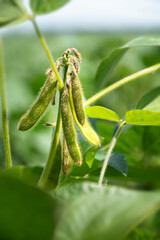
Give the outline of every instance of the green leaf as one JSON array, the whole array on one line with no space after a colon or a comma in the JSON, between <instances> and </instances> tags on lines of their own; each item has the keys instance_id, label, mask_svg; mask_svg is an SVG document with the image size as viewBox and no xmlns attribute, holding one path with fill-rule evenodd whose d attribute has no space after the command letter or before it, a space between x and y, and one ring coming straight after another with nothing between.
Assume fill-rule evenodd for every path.
<instances>
[{"instance_id":1,"label":"green leaf","mask_svg":"<svg viewBox=\"0 0 160 240\"><path fill-rule=\"evenodd\" d=\"M20 23L26 20L27 20L27 16L26 11L24 8L21 0L0 0L0 27L19 24Z\"/></svg>"},{"instance_id":2,"label":"green leaf","mask_svg":"<svg viewBox=\"0 0 160 240\"><path fill-rule=\"evenodd\" d=\"M46 239L48 240L52 240L58 216L58 206L57 201L48 194L41 190L37 188L26 184L13 178L5 176L0 176L0 235L0 239L18 240L22 240L35 239L42 240Z\"/></svg>"},{"instance_id":3,"label":"green leaf","mask_svg":"<svg viewBox=\"0 0 160 240\"><path fill-rule=\"evenodd\" d=\"M160 87L156 87L158 88L155 88L146 93L140 100L139 103L138 103L136 108L138 109L142 109L147 110L154 112L160 112Z\"/></svg>"},{"instance_id":4,"label":"green leaf","mask_svg":"<svg viewBox=\"0 0 160 240\"><path fill-rule=\"evenodd\" d=\"M154 46L160 46L160 38L156 37L139 37L141 38L137 38L129 42L123 46L114 50L113 51L107 58L102 61L98 69L96 77L96 81L100 87L101 88L102 88L109 85L111 81L110 82L110 77L112 73L118 64L121 59L128 50L135 47Z\"/></svg>"},{"instance_id":5,"label":"green leaf","mask_svg":"<svg viewBox=\"0 0 160 240\"><path fill-rule=\"evenodd\" d=\"M30 4L32 9L35 14L45 14L56 10L60 8L70 1L71 0L30 0Z\"/></svg>"},{"instance_id":6,"label":"green leaf","mask_svg":"<svg viewBox=\"0 0 160 240\"><path fill-rule=\"evenodd\" d=\"M127 112L125 116L126 123L129 124L144 126L160 126L160 113L148 111L149 110L131 110Z\"/></svg>"},{"instance_id":7,"label":"green leaf","mask_svg":"<svg viewBox=\"0 0 160 240\"><path fill-rule=\"evenodd\" d=\"M102 119L111 121L120 122L120 117L113 111L104 107L98 106L94 106L86 108L86 112L89 117L94 118Z\"/></svg>"},{"instance_id":8,"label":"green leaf","mask_svg":"<svg viewBox=\"0 0 160 240\"><path fill-rule=\"evenodd\" d=\"M64 187L56 191L56 196L61 199L65 199L68 203L64 211L63 216L60 220L55 232L55 239L64 240L73 240L77 239L82 240L86 240L90 239L95 240L99 239L103 240L110 239L108 240L122 239L134 228L148 216L150 215L158 209L160 205L160 191L151 192L137 191L133 191L121 188L115 187L100 187L96 184L86 183L80 183L82 184L77 184Z\"/></svg>"},{"instance_id":9,"label":"green leaf","mask_svg":"<svg viewBox=\"0 0 160 240\"><path fill-rule=\"evenodd\" d=\"M20 180L26 183L32 184L33 185L37 185L39 179L41 175L43 169L42 167L20 166L16 166L14 167L2 170L0 173L0 176L6 176L14 178L18 180Z\"/></svg>"}]
</instances>

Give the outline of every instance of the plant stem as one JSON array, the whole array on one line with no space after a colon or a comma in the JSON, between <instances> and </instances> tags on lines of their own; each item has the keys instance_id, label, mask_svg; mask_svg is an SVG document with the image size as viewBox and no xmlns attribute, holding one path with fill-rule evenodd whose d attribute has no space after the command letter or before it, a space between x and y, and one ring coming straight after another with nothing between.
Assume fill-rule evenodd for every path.
<instances>
[{"instance_id":1,"label":"plant stem","mask_svg":"<svg viewBox=\"0 0 160 240\"><path fill-rule=\"evenodd\" d=\"M101 186L103 181L104 176L109 160L113 150L120 135L125 124L126 124L125 121L122 121L120 124L120 125L116 132L111 141L110 146L107 152L107 154L102 167L100 175L98 184L100 185L98 186Z\"/></svg>"},{"instance_id":2,"label":"plant stem","mask_svg":"<svg viewBox=\"0 0 160 240\"><path fill-rule=\"evenodd\" d=\"M55 74L59 83L59 89L62 89L63 87L63 82L58 72L54 61L49 49L45 40L39 29L37 24L34 18L34 17L29 19L32 21L34 28L41 43L47 55L47 56L52 68L53 68Z\"/></svg>"},{"instance_id":3,"label":"plant stem","mask_svg":"<svg viewBox=\"0 0 160 240\"><path fill-rule=\"evenodd\" d=\"M108 93L118 88L123 85L136 79L140 77L142 77L149 74L154 72L160 68L160 64L156 64L156 65L150 67L142 70L129 76L122 79L117 82L114 83L108 87L99 92L93 96L85 102L85 107L91 104L99 99Z\"/></svg>"},{"instance_id":4,"label":"plant stem","mask_svg":"<svg viewBox=\"0 0 160 240\"><path fill-rule=\"evenodd\" d=\"M56 155L56 152L59 140L61 128L61 122L60 105L60 101L61 97L59 97L59 102L58 115L56 125L55 132L54 136L52 140L51 147L47 163L42 174L38 184L38 186L43 187L44 187L49 175L52 168L52 165Z\"/></svg>"},{"instance_id":5,"label":"plant stem","mask_svg":"<svg viewBox=\"0 0 160 240\"><path fill-rule=\"evenodd\" d=\"M3 62L2 44L2 40L0 38L0 94L1 100L2 112L2 116L3 134L4 141L5 155L7 168L8 168L12 167L12 163L10 147L9 127L8 123L7 108L6 92L5 81L5 72Z\"/></svg>"}]
</instances>

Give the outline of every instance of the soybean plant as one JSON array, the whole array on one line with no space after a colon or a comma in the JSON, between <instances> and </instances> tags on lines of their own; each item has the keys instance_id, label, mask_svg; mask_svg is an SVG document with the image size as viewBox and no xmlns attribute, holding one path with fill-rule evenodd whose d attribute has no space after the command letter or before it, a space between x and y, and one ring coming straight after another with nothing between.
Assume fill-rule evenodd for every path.
<instances>
[{"instance_id":1,"label":"soybean plant","mask_svg":"<svg viewBox=\"0 0 160 240\"><path fill-rule=\"evenodd\" d=\"M54 139L57 137L57 143L59 144L55 145L53 140L53 145L51 146L51 150L54 149L54 153L48 162L39 182L39 185L42 186L52 184L52 188L57 186L59 179L61 175L61 169L64 174L69 174L74 164L80 166L82 165L82 156L76 133L75 123L79 123L77 124L85 138L92 144L96 146L101 146L100 138L89 123L85 110L83 100L83 94L80 81L78 75L80 68L79 64L81 61L81 54L74 48L70 48L72 49L67 49L57 61L56 66L58 73L62 72L63 83L63 87L60 91L59 98L59 109L58 116L56 125L59 125L58 138L56 135L56 130L55 132ZM51 104L57 90L58 81L56 77L52 68L49 68L46 72L47 78L45 83L37 98L29 109L22 117L19 122L18 129L22 131L25 131L36 125L38 121L42 116L49 104ZM62 138L60 138L60 132L63 131ZM53 124L45 123L46 127ZM76 56L71 55L72 53Z\"/></svg>"}]
</instances>

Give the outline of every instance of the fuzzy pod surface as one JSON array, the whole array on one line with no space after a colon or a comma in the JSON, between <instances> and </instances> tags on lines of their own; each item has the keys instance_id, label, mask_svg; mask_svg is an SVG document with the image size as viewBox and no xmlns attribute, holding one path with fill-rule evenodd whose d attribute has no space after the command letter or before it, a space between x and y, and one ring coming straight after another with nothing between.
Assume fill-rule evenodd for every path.
<instances>
[{"instance_id":1,"label":"fuzzy pod surface","mask_svg":"<svg viewBox=\"0 0 160 240\"><path fill-rule=\"evenodd\" d=\"M82 163L82 159L80 150L77 139L72 114L69 98L68 90L66 88L61 95L61 100L60 105L62 121L63 131L66 141L69 152L75 164L80 166Z\"/></svg>"},{"instance_id":2,"label":"fuzzy pod surface","mask_svg":"<svg viewBox=\"0 0 160 240\"><path fill-rule=\"evenodd\" d=\"M73 101L76 114L78 120L81 125L83 125L84 124L86 115L85 114L85 110L83 104L83 95L80 81L77 74L73 71L71 75L71 85Z\"/></svg>"},{"instance_id":3,"label":"fuzzy pod surface","mask_svg":"<svg viewBox=\"0 0 160 240\"><path fill-rule=\"evenodd\" d=\"M67 175L71 172L73 164L73 160L70 155L67 145L65 137L63 135L63 157L62 170L65 175Z\"/></svg>"},{"instance_id":4,"label":"fuzzy pod surface","mask_svg":"<svg viewBox=\"0 0 160 240\"><path fill-rule=\"evenodd\" d=\"M57 80L53 70L46 74L48 75L47 79L44 84L39 93L38 96L29 109L21 118L18 127L18 129L22 131L25 131L29 129L34 126L37 122L42 116L51 101L52 97L53 97L56 90L57 82Z\"/></svg>"},{"instance_id":5,"label":"fuzzy pod surface","mask_svg":"<svg viewBox=\"0 0 160 240\"><path fill-rule=\"evenodd\" d=\"M58 184L61 170L62 160L62 146L60 141L59 141L56 152L55 156L52 162L52 167L46 183L45 186L47 190L48 188L48 190L56 188Z\"/></svg>"}]
</instances>

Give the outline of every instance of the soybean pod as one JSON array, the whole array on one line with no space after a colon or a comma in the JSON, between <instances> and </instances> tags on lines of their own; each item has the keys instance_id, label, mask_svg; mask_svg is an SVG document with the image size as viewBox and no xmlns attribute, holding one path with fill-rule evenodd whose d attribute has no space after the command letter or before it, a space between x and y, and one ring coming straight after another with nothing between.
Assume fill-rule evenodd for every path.
<instances>
[{"instance_id":1,"label":"soybean pod","mask_svg":"<svg viewBox=\"0 0 160 240\"><path fill-rule=\"evenodd\" d=\"M62 170L65 175L67 175L71 172L73 164L73 159L72 159L68 150L67 144L66 141L65 136L63 136L63 157Z\"/></svg>"},{"instance_id":2,"label":"soybean pod","mask_svg":"<svg viewBox=\"0 0 160 240\"><path fill-rule=\"evenodd\" d=\"M81 125L83 125L85 121L86 116L85 114L85 110L83 104L83 95L80 81L77 74L75 70L73 70L71 74L71 85L72 95L73 99L74 107L76 114L78 120Z\"/></svg>"},{"instance_id":3,"label":"soybean pod","mask_svg":"<svg viewBox=\"0 0 160 240\"><path fill-rule=\"evenodd\" d=\"M46 75L48 75L46 82L45 81L44 85L40 91L40 92L37 98L29 109L22 117L20 120L18 127L19 130L24 131L28 130L29 129L36 124L39 119L40 119L47 108L51 100L55 93L57 84L57 80L55 75L52 69L50 68L46 73Z\"/></svg>"},{"instance_id":4,"label":"soybean pod","mask_svg":"<svg viewBox=\"0 0 160 240\"><path fill-rule=\"evenodd\" d=\"M69 152L75 164L80 166L82 163L82 159L80 150L77 139L72 114L69 98L68 90L66 88L61 95L61 100L60 105L62 121L63 131L66 141Z\"/></svg>"}]
</instances>

